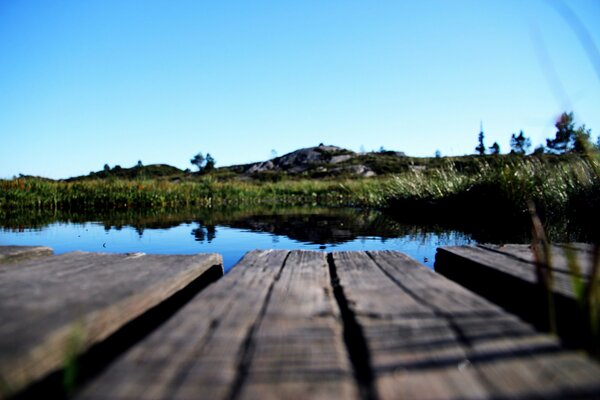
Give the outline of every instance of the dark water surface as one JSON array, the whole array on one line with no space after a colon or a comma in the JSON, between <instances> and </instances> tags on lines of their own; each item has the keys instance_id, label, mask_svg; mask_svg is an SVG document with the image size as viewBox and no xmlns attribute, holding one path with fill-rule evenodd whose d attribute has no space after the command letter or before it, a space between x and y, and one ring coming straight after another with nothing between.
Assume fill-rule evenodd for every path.
<instances>
[{"instance_id":1,"label":"dark water surface","mask_svg":"<svg viewBox=\"0 0 600 400\"><path fill-rule=\"evenodd\" d=\"M223 256L225 270L229 269L248 251L255 249L307 249L329 251L354 250L397 250L407 254L429 267L433 267L437 246L472 244L477 242L471 234L432 225L421 225L401 223L380 212L349 209L293 208L287 209L224 210L202 210L197 212L136 214L128 213L85 215L68 213L7 217L0 221L0 245L42 245L52 247L57 254L78 250L98 252L142 252L152 254L189 254L205 252L216 252Z\"/></svg>"}]
</instances>

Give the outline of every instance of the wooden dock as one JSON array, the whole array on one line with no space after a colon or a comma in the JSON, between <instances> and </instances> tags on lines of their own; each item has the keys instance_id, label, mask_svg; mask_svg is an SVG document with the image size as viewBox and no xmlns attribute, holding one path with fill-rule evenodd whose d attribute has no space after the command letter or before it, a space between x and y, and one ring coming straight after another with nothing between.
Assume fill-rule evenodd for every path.
<instances>
[{"instance_id":1,"label":"wooden dock","mask_svg":"<svg viewBox=\"0 0 600 400\"><path fill-rule=\"evenodd\" d=\"M553 278L552 288L553 306L549 307L544 286L539 284L533 255L529 245L507 244L509 245L486 245L445 247L439 248L436 257L435 270L533 324L539 329L546 331L550 328L548 314L550 308L554 310L558 334L566 345L574 347L593 347L592 338L588 337L580 327L585 326L587 317L581 311L581 303L575 292L576 282L588 284L594 256L592 245L584 244L552 245L550 249L551 257L551 270ZM580 273L574 274L568 265L569 253L579 267Z\"/></svg>"},{"instance_id":2,"label":"wooden dock","mask_svg":"<svg viewBox=\"0 0 600 400\"><path fill-rule=\"evenodd\" d=\"M59 395L82 399L302 399L306 398L377 399L419 398L428 399L533 398L600 398L600 365L583 354L564 350L553 337L536 332L531 326L479 296L397 252L333 252L268 250L249 252L228 274L212 283L220 274L220 258L216 255L176 256L120 255L77 253L0 264L0 370L4 391L0 397L34 398L51 396L52 375L68 376L72 365L60 365L70 353L81 356L71 361L85 372L73 389L67 388ZM184 291L185 298L159 311L155 311Z\"/></svg>"}]
</instances>

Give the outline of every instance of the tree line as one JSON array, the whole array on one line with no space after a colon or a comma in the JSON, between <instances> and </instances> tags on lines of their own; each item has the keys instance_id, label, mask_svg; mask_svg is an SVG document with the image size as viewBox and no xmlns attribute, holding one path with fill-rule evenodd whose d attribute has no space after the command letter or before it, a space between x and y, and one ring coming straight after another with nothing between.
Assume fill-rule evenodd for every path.
<instances>
[{"instance_id":1,"label":"tree line","mask_svg":"<svg viewBox=\"0 0 600 400\"><path fill-rule=\"evenodd\" d=\"M554 139L546 139L546 145L541 145L535 148L532 154L545 154L583 153L595 146L591 142L591 129L587 129L584 124L576 128L572 111L571 113L563 112L556 122L555 126L557 130ZM512 133L510 143L510 154L517 154L524 155L529 152L532 145L531 140L525 136L522 130L517 135ZM500 147L496 141L488 149L484 144L484 133L481 127L478 137L478 144L475 149L476 153L479 155L489 154L494 155L500 154ZM595 147L600 148L600 136Z\"/></svg>"}]
</instances>

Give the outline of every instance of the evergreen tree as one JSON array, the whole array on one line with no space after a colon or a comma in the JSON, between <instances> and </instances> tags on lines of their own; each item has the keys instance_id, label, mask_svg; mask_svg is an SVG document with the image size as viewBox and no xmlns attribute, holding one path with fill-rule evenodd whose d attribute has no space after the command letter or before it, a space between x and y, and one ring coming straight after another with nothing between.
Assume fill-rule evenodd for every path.
<instances>
[{"instance_id":1,"label":"evergreen tree","mask_svg":"<svg viewBox=\"0 0 600 400\"><path fill-rule=\"evenodd\" d=\"M501 154L500 153L500 147L497 142L494 142L492 146L488 149L490 149L490 154L495 155Z\"/></svg>"},{"instance_id":2,"label":"evergreen tree","mask_svg":"<svg viewBox=\"0 0 600 400\"><path fill-rule=\"evenodd\" d=\"M573 113L568 113L564 112L559 118L555 124L557 130L555 139L547 139L547 148L551 153L558 154L564 154L572 148L575 137L574 120Z\"/></svg>"},{"instance_id":3,"label":"evergreen tree","mask_svg":"<svg viewBox=\"0 0 600 400\"><path fill-rule=\"evenodd\" d=\"M545 150L545 147L543 145L539 145L539 146L535 148L532 154L537 155L544 154Z\"/></svg>"},{"instance_id":4,"label":"evergreen tree","mask_svg":"<svg viewBox=\"0 0 600 400\"><path fill-rule=\"evenodd\" d=\"M201 152L198 152L190 161L190 163L198 168L198 171L202 171L205 162L205 158Z\"/></svg>"},{"instance_id":5,"label":"evergreen tree","mask_svg":"<svg viewBox=\"0 0 600 400\"><path fill-rule=\"evenodd\" d=\"M511 150L511 154L526 154L531 146L531 140L524 136L522 129L518 136L512 133L510 144Z\"/></svg>"},{"instance_id":6,"label":"evergreen tree","mask_svg":"<svg viewBox=\"0 0 600 400\"><path fill-rule=\"evenodd\" d=\"M555 125L557 129L555 139L547 139L547 146L552 153L557 154L563 154L568 152L579 153L586 153L591 149L592 145L590 141L591 133L591 129L586 129L585 124L575 129L575 125L573 119L573 113L568 113L564 112L558 120Z\"/></svg>"},{"instance_id":7,"label":"evergreen tree","mask_svg":"<svg viewBox=\"0 0 600 400\"><path fill-rule=\"evenodd\" d=\"M211 153L207 153L206 158L206 163L203 169L203 172L209 172L213 170L215 166L215 162L214 158L209 154Z\"/></svg>"},{"instance_id":8,"label":"evergreen tree","mask_svg":"<svg viewBox=\"0 0 600 400\"><path fill-rule=\"evenodd\" d=\"M587 153L591 150L593 146L590 140L591 133L591 129L586 129L584 124L577 129L574 134L573 146L572 150L573 152L582 154Z\"/></svg>"},{"instance_id":9,"label":"evergreen tree","mask_svg":"<svg viewBox=\"0 0 600 400\"><path fill-rule=\"evenodd\" d=\"M481 124L480 132L478 136L478 145L475 149L479 155L484 155L486 149L484 143L484 134L483 129Z\"/></svg>"}]
</instances>

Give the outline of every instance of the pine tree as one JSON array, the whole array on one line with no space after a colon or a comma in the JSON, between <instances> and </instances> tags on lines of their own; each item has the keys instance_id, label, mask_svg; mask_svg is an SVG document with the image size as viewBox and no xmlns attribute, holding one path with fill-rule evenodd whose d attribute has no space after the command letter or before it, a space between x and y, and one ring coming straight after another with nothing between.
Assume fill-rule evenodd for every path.
<instances>
[{"instance_id":1,"label":"pine tree","mask_svg":"<svg viewBox=\"0 0 600 400\"><path fill-rule=\"evenodd\" d=\"M574 135L573 146L572 150L573 152L582 154L587 153L592 149L593 145L590 140L591 134L591 129L586 129L584 124L575 131Z\"/></svg>"},{"instance_id":2,"label":"pine tree","mask_svg":"<svg viewBox=\"0 0 600 400\"><path fill-rule=\"evenodd\" d=\"M206 158L206 163L203 169L203 172L209 172L213 170L215 166L215 162L214 158L209 154L211 153L207 153Z\"/></svg>"},{"instance_id":3,"label":"pine tree","mask_svg":"<svg viewBox=\"0 0 600 400\"><path fill-rule=\"evenodd\" d=\"M524 136L522 129L518 136L512 133L510 144L511 150L511 154L526 154L531 146L531 140Z\"/></svg>"},{"instance_id":4,"label":"pine tree","mask_svg":"<svg viewBox=\"0 0 600 400\"><path fill-rule=\"evenodd\" d=\"M500 147L497 142L494 142L492 146L488 149L490 149L490 154L495 155L501 154L500 153Z\"/></svg>"},{"instance_id":5,"label":"pine tree","mask_svg":"<svg viewBox=\"0 0 600 400\"><path fill-rule=\"evenodd\" d=\"M196 166L200 172L201 171L202 171L204 165L205 159L205 158L201 152L200 152L196 154L190 161L191 164Z\"/></svg>"},{"instance_id":6,"label":"pine tree","mask_svg":"<svg viewBox=\"0 0 600 400\"><path fill-rule=\"evenodd\" d=\"M573 113L564 113L559 118L555 124L557 130L555 139L547 139L547 148L551 153L558 154L563 154L572 149L575 138L574 120Z\"/></svg>"},{"instance_id":7,"label":"pine tree","mask_svg":"<svg viewBox=\"0 0 600 400\"><path fill-rule=\"evenodd\" d=\"M475 149L479 155L484 155L486 149L484 143L484 134L482 126L482 123L480 127L480 132L478 136L478 145Z\"/></svg>"}]
</instances>

